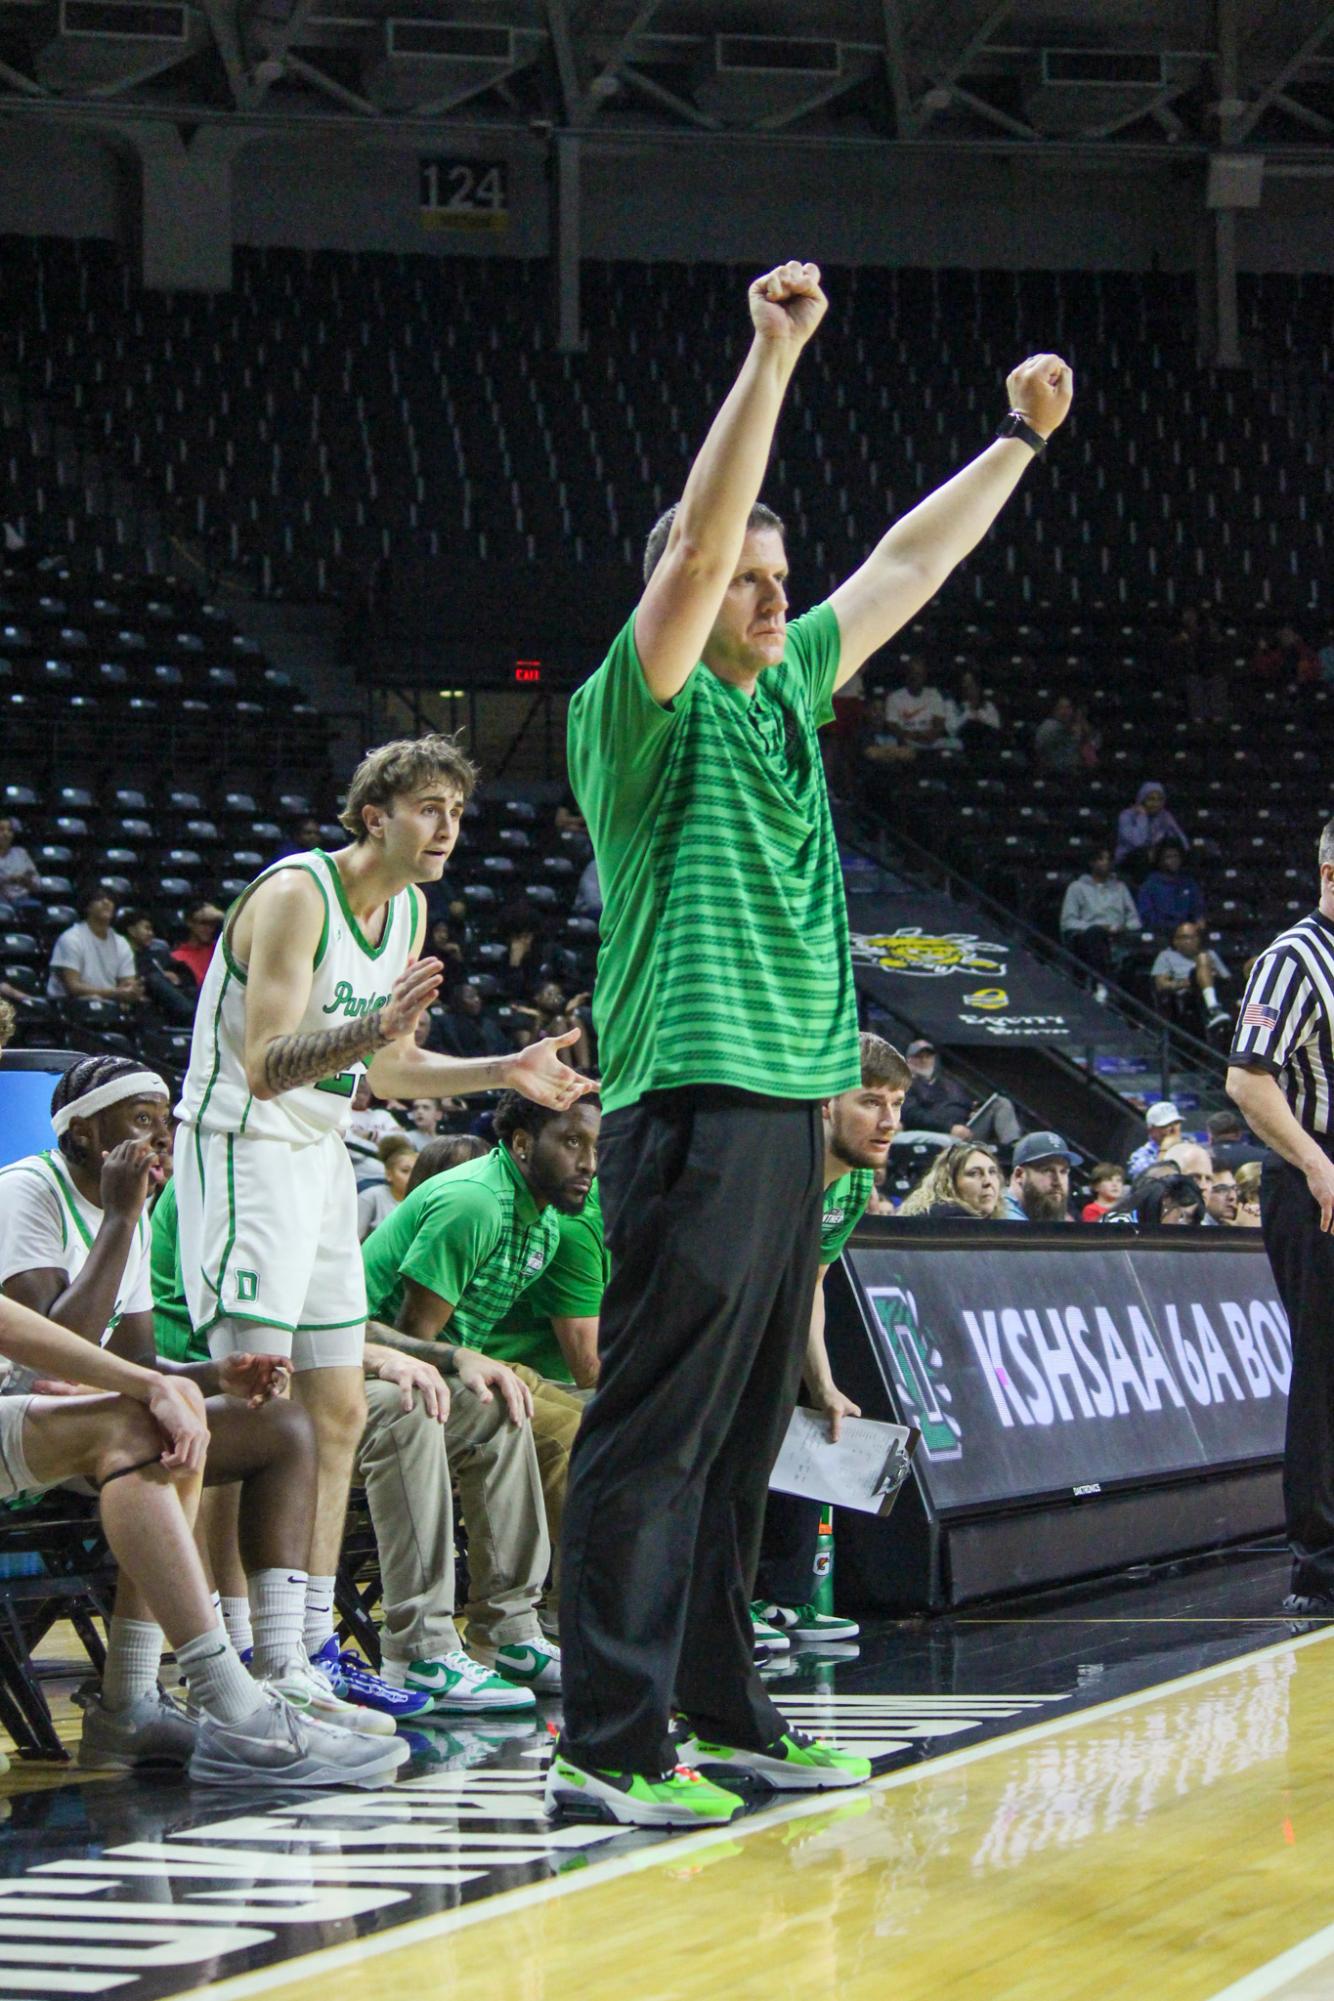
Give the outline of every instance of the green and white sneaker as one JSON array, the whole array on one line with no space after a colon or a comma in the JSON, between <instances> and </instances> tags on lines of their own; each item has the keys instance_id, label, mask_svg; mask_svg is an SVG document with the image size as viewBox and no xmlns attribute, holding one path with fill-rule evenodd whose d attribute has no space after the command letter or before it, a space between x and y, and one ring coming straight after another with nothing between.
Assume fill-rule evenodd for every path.
<instances>
[{"instance_id":1,"label":"green and white sneaker","mask_svg":"<svg viewBox=\"0 0 1334 2001\"><path fill-rule=\"evenodd\" d=\"M689 1765L725 1766L733 1771L759 1777L778 1790L815 1790L850 1787L865 1783L871 1776L872 1766L867 1758L839 1750L824 1740L812 1738L799 1731L789 1730L762 1751L725 1746L691 1735L680 1745L680 1756Z\"/></svg>"},{"instance_id":2,"label":"green and white sneaker","mask_svg":"<svg viewBox=\"0 0 1334 2001\"><path fill-rule=\"evenodd\" d=\"M791 1641L846 1641L858 1638L861 1629L855 1621L818 1611L812 1604L785 1606L775 1603L752 1605L752 1618L756 1616L788 1635Z\"/></svg>"},{"instance_id":3,"label":"green and white sneaker","mask_svg":"<svg viewBox=\"0 0 1334 2001\"><path fill-rule=\"evenodd\" d=\"M532 1638L496 1648L479 1645L474 1652L474 1658L506 1680L544 1695L559 1693L561 1686L561 1649L539 1633Z\"/></svg>"},{"instance_id":4,"label":"green and white sneaker","mask_svg":"<svg viewBox=\"0 0 1334 2001\"><path fill-rule=\"evenodd\" d=\"M700 1827L727 1824L744 1810L742 1798L711 1783L697 1772L681 1765L655 1779L631 1772L582 1769L558 1752L553 1753L546 1777L545 1806L548 1813L574 1819L633 1826Z\"/></svg>"},{"instance_id":5,"label":"green and white sneaker","mask_svg":"<svg viewBox=\"0 0 1334 2001\"><path fill-rule=\"evenodd\" d=\"M765 1648L769 1655L790 1650L791 1641L788 1635L766 1619L763 1615L765 1609L757 1603L751 1603L751 1614L754 1646Z\"/></svg>"},{"instance_id":6,"label":"green and white sneaker","mask_svg":"<svg viewBox=\"0 0 1334 2001\"><path fill-rule=\"evenodd\" d=\"M535 1712L537 1702L531 1691L498 1674L458 1648L433 1659L412 1661L405 1667L398 1663L384 1662L385 1677L394 1684L431 1697L430 1715L498 1712Z\"/></svg>"}]
</instances>

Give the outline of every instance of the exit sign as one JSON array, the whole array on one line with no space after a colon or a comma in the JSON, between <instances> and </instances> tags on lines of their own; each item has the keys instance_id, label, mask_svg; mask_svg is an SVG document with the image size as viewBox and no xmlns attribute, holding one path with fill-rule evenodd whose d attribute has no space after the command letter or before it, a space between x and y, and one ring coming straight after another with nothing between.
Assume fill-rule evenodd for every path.
<instances>
[{"instance_id":1,"label":"exit sign","mask_svg":"<svg viewBox=\"0 0 1334 2001\"><path fill-rule=\"evenodd\" d=\"M542 665L540 661L516 661L514 668L514 678L517 683L526 684L536 684L542 681Z\"/></svg>"}]
</instances>

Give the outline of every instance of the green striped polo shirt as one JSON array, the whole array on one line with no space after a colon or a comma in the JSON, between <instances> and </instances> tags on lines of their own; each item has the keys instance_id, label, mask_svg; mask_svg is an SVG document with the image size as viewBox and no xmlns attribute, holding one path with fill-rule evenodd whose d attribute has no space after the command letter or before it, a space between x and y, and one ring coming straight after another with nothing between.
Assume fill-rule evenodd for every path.
<instances>
[{"instance_id":1,"label":"green striped polo shirt","mask_svg":"<svg viewBox=\"0 0 1334 2001\"><path fill-rule=\"evenodd\" d=\"M836 613L825 603L789 625L783 660L762 673L752 697L723 681L701 662L671 704L660 705L649 692L628 621L599 669L575 692L569 708L568 759L572 785L592 835L604 901L595 1000L604 1110L631 1105L647 1091L709 1082L778 1097L821 1098L859 1087L860 1065L845 899L816 731L832 716L831 697L841 649Z\"/></svg>"},{"instance_id":2,"label":"green striped polo shirt","mask_svg":"<svg viewBox=\"0 0 1334 2001\"><path fill-rule=\"evenodd\" d=\"M820 1264L831 1265L840 1256L866 1209L874 1186L874 1175L871 1169L853 1169L828 1186L824 1193L821 1224Z\"/></svg>"},{"instance_id":3,"label":"green striped polo shirt","mask_svg":"<svg viewBox=\"0 0 1334 2001\"><path fill-rule=\"evenodd\" d=\"M596 1318L600 1313L602 1296L610 1276L610 1260L605 1243L598 1187L595 1179L583 1209L576 1214L558 1214L558 1247L540 1278L522 1294L484 1342L485 1351L498 1360L529 1365L550 1380L569 1384L574 1380L551 1325L555 1319Z\"/></svg>"},{"instance_id":4,"label":"green striped polo shirt","mask_svg":"<svg viewBox=\"0 0 1334 2001\"><path fill-rule=\"evenodd\" d=\"M490 1332L522 1292L544 1272L558 1241L558 1213L548 1206L539 1214L533 1195L503 1144L479 1159L469 1161L423 1182L369 1235L362 1246L370 1318L395 1325L403 1301L403 1280L409 1277L453 1306L443 1339L482 1349Z\"/></svg>"}]
</instances>

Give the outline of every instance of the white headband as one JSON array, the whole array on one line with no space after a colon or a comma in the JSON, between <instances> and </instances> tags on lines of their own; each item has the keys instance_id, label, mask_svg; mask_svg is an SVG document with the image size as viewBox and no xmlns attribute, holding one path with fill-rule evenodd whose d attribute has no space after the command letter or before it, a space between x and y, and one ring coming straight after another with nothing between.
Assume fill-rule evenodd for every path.
<instances>
[{"instance_id":1,"label":"white headband","mask_svg":"<svg viewBox=\"0 0 1334 2001\"><path fill-rule=\"evenodd\" d=\"M145 1070L137 1070L116 1078L88 1092L52 1113L51 1122L57 1136L63 1135L75 1118L89 1117L127 1099L143 1095L171 1096L165 1080L156 1073Z\"/></svg>"}]
</instances>

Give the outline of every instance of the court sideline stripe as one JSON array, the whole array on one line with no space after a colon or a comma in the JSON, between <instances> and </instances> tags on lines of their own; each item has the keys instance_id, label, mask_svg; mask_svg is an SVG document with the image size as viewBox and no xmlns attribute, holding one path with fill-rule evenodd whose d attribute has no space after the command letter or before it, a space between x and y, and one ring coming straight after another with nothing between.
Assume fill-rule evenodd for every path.
<instances>
[{"instance_id":1,"label":"court sideline stripe","mask_svg":"<svg viewBox=\"0 0 1334 2001\"><path fill-rule=\"evenodd\" d=\"M977 1762L1096 1723L1244 1671L1252 1665L1334 1639L1334 1625L1320 1632L1291 1638L1089 1708L1007 1732L989 1740L874 1778L854 1793L825 1792L745 1817L740 1821L653 1843L623 1857L607 1858L576 1874L518 1887L449 1911L427 1915L359 1941L317 1950L277 1966L211 1983L209 2001L236 2001L361 1962L561 1897L599 1886L705 1849L721 1840L745 1839L756 1832L834 1810L841 1799L867 1792L885 1792L945 1775ZM1258 2001L1270 1988L1248 1988L1244 1982L1213 1997L1211 2001Z\"/></svg>"},{"instance_id":2,"label":"court sideline stripe","mask_svg":"<svg viewBox=\"0 0 1334 2001\"><path fill-rule=\"evenodd\" d=\"M1324 1928L1210 1997L1210 2001L1263 2001L1297 1976L1327 1961L1334 1949L1334 1924ZM1314 1993L1314 1989L1304 1989L1293 2001L1300 2001ZM1330 1991L1322 1983L1322 1991Z\"/></svg>"}]
</instances>

